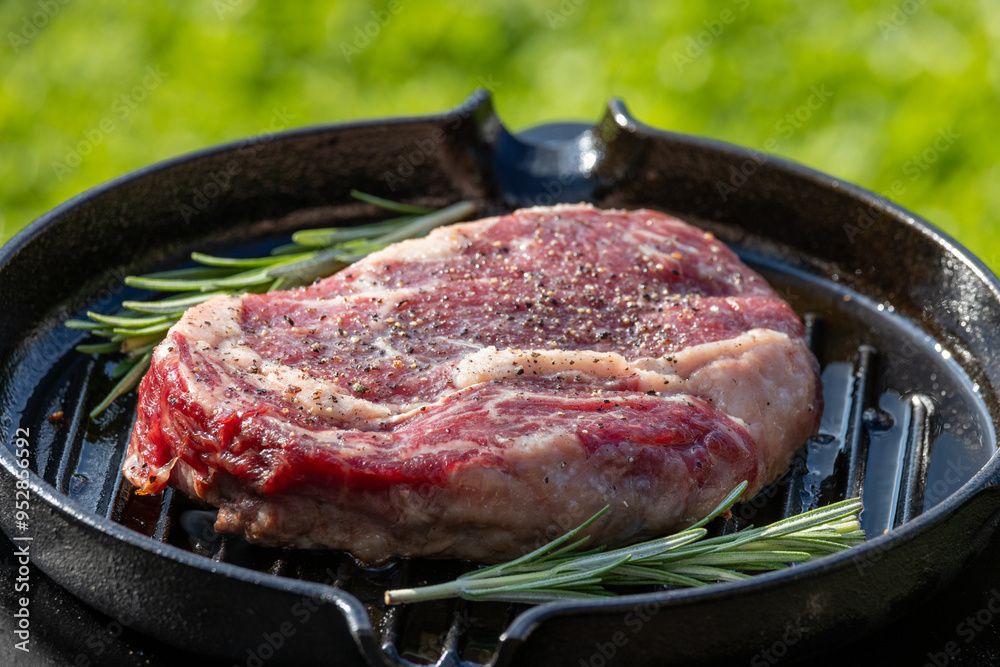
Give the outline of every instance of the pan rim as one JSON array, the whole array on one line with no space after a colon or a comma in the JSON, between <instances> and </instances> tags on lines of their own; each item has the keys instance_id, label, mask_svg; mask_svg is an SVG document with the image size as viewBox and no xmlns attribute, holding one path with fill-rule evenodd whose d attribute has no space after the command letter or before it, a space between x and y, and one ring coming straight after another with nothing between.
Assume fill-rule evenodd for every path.
<instances>
[{"instance_id":1,"label":"pan rim","mask_svg":"<svg viewBox=\"0 0 1000 667\"><path fill-rule=\"evenodd\" d=\"M947 517L973 497L1000 484L1000 448L969 480L932 508L886 534L880 534L853 548L781 571L764 573L746 580L694 590L679 589L626 595L596 602L551 602L522 611L508 626L500 644L527 636L533 627L556 615L583 613L612 613L649 600L665 606L752 592L787 585L820 572L845 567L895 543L911 540ZM330 598L354 613L345 614L356 640L362 636L374 636L375 631L358 597L325 584L282 577L223 562L218 562L169 544L161 543L91 511L29 470L29 487L54 510L135 548L174 560L184 566L218 572L234 579L287 592ZM35 219L0 247L0 267L6 265L21 249L70 212L129 183L156 176L165 171L246 146L248 142L273 143L297 137L347 129L443 120L490 104L490 95L478 90L459 106L443 113L319 124L277 132L263 138L250 137L192 151L134 170L84 191ZM978 257L945 232L891 200L844 180L780 156L767 155L768 163L777 170L831 188L840 188L860 203L877 208L946 249L963 262L1000 303L1000 279ZM631 117L620 101L610 100L607 111L616 123L695 147L725 152L737 159L748 159L761 152L715 139L662 130L643 125ZM7 474L17 477L20 469L9 447L0 447L0 462ZM997 433L990 432L995 446Z\"/></svg>"}]
</instances>

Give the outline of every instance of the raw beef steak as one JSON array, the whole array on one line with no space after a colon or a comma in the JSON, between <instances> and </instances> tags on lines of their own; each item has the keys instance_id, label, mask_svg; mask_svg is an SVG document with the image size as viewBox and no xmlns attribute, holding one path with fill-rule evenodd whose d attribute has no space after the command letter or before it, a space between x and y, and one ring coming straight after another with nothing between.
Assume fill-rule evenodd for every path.
<instances>
[{"instance_id":1,"label":"raw beef steak","mask_svg":"<svg viewBox=\"0 0 1000 667\"><path fill-rule=\"evenodd\" d=\"M804 342L802 321L765 281L712 236L661 212L607 210L575 205L520 210L509 215L439 228L425 238L401 242L303 290L213 298L189 310L157 349L139 391L138 415L123 472L143 493L158 493L168 482L220 509L216 527L261 544L343 548L369 564L412 555L498 561L521 555L610 505L612 510L589 530L598 542L612 545L665 533L706 515L741 480L749 480L748 498L778 476L817 425L821 409L817 364Z\"/></svg>"}]
</instances>

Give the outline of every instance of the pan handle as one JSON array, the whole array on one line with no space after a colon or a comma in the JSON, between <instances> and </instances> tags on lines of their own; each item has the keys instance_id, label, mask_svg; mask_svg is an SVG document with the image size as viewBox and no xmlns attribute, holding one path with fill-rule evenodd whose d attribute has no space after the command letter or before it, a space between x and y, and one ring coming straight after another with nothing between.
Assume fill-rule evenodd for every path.
<instances>
[{"instance_id":1,"label":"pan handle","mask_svg":"<svg viewBox=\"0 0 1000 667\"><path fill-rule=\"evenodd\" d=\"M600 200L602 194L624 179L635 177L635 166L647 147L637 134L639 125L629 113L623 102L613 98L608 104L604 116L595 124L564 122L535 126L516 134L510 133L495 115L481 122L483 140L492 147L493 170L506 202L515 207L548 206L560 203L595 202Z\"/></svg>"}]
</instances>

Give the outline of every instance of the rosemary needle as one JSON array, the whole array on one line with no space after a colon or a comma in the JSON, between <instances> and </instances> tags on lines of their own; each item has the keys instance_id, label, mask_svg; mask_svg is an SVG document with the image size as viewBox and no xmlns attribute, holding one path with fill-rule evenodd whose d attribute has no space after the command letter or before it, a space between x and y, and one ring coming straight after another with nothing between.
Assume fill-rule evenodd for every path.
<instances>
[{"instance_id":1,"label":"rosemary needle","mask_svg":"<svg viewBox=\"0 0 1000 667\"><path fill-rule=\"evenodd\" d=\"M127 277L124 283L137 288L180 294L156 301L124 301L122 311L113 315L88 313L88 320L71 319L64 324L68 328L84 330L95 336L106 338L108 342L81 344L76 348L80 353L92 354L127 353L111 375L120 381L91 413L91 418L96 417L118 397L132 390L148 368L153 347L164 338L168 329L180 319L186 309L217 295L272 291L307 284L313 280L330 274L394 242L423 235L435 227L462 220L476 210L474 204L463 201L439 210L406 205L352 190L350 195L364 202L406 215L358 227L303 230L294 234L291 243L274 248L269 256L252 258L231 258L193 252L190 258L200 266Z\"/></svg>"},{"instance_id":2,"label":"rosemary needle","mask_svg":"<svg viewBox=\"0 0 1000 667\"><path fill-rule=\"evenodd\" d=\"M421 587L386 591L385 598L387 605L457 597L472 600L491 600L534 604L570 598L610 596L616 593L609 587L652 586L690 587L744 579L752 572L782 569L793 563L804 562L854 546L865 539L858 518L862 507L860 498L850 499L785 519L765 527L751 527L729 534L709 538L703 526L730 508L748 485L744 481L726 497L713 512L690 528L673 535L609 551L602 547L581 552L589 538L576 538L608 510L607 506L575 529L538 549L513 561L469 572L449 582Z\"/></svg>"}]
</instances>

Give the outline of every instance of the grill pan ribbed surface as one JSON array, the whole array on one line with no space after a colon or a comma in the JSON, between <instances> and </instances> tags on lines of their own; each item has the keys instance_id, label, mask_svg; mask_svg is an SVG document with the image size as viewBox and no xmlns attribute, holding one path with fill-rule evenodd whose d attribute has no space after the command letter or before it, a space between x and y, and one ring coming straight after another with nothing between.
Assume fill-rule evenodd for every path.
<instances>
[{"instance_id":1,"label":"grill pan ribbed surface","mask_svg":"<svg viewBox=\"0 0 1000 667\"><path fill-rule=\"evenodd\" d=\"M637 125L618 104L597 127L545 126L516 137L504 131L482 96L443 117L305 131L202 154L190 170L183 160L72 202L16 239L4 257L2 301L12 317L2 353L0 403L9 437L18 426L32 433L32 466L52 516L40 517L40 566L85 600L113 616L144 609L165 619L136 625L162 639L246 662L285 621L296 631L275 655L276 661L450 665L587 663L616 631L632 632L628 613L645 605L654 610L614 656L625 664L704 663L772 644L767 627L733 632L709 649L677 619L694 611L702 623L720 623L741 610L782 598L782 587L795 592L775 608L793 617L815 588L827 596L809 619L816 631L794 648L804 655L829 641L863 608L852 629L866 631L893 616L895 607L940 585L977 547L941 560L940 571L927 571L908 554L990 530L996 521L995 473L996 370L983 352L996 346L996 280L954 246L882 201L794 165L702 140L653 133ZM764 523L848 496L864 494L863 526L873 543L826 561L711 590L645 594L606 603L574 603L534 609L498 603L434 602L387 609L380 600L385 589L453 578L472 564L415 560L367 571L344 553L267 549L213 533L213 514L174 492L142 498L119 476L135 402L121 399L94 422L86 414L111 386L108 362L73 352L81 334L61 328L60 320L94 310L109 312L140 293L121 285L123 275L177 266L189 250L258 254L298 227L369 222L378 212L345 196L350 186L430 206L471 197L485 215L524 205L586 199L604 206L657 207L712 230L766 277L806 320L811 344L822 365L826 408L820 432L801 452L786 475L713 528L721 532ZM192 186L240 151L246 153L245 181L179 229L173 223ZM850 213L860 200L879 223L865 231L863 248L850 242L826 197ZM750 159L757 167L729 204L719 198L718 178L729 173L720 159L738 166ZM399 167L394 158L411 154L414 146L430 146L426 169L404 179L399 192L385 191ZM122 224L125 248L93 237L109 214L136 218ZM56 252L74 257L41 269L36 284L17 270L32 258ZM846 602L827 589L844 580L884 598ZM936 511L966 517L927 538ZM914 580L904 586L892 577L871 581L887 561ZM135 590L150 562L163 567L162 582ZM61 241L46 227L68 218L76 225ZM70 562L74 559L98 559L113 553L109 568ZM9 506L3 506L3 528L11 534ZM110 260L110 270L86 254L90 252ZM817 222L804 231L797 214ZM423 137L445 136L435 144L420 144ZM825 196L806 201L809 186ZM689 640L668 637L675 628Z\"/></svg>"}]
</instances>

